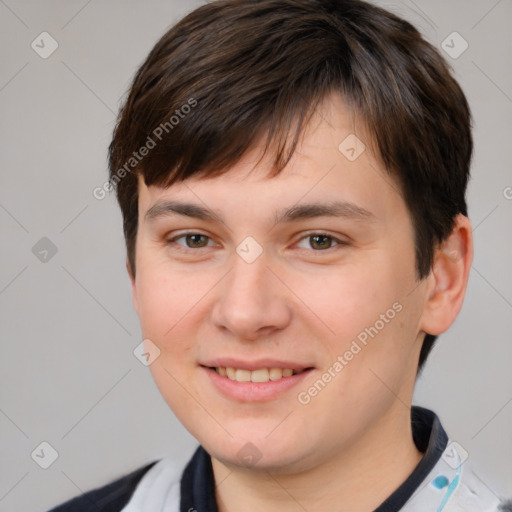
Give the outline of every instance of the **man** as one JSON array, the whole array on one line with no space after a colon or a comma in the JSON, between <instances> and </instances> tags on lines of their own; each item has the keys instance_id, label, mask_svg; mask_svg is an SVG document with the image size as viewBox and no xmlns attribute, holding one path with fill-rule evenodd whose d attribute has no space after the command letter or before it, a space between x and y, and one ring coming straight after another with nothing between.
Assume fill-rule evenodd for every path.
<instances>
[{"instance_id":1,"label":"man","mask_svg":"<svg viewBox=\"0 0 512 512\"><path fill-rule=\"evenodd\" d=\"M110 149L110 188L115 188L123 215L128 271L152 374L167 404L201 445L185 468L176 467L170 459L155 461L122 478L53 510L139 511L160 510L239 512L259 510L292 511L492 511L509 509L472 475L463 447L450 441L434 412L411 405L415 381L438 335L450 328L462 305L472 259L472 234L465 199L472 148L469 106L439 53L408 23L368 3L355 0L217 0L194 11L163 35L139 70L120 114Z\"/></svg>"}]
</instances>

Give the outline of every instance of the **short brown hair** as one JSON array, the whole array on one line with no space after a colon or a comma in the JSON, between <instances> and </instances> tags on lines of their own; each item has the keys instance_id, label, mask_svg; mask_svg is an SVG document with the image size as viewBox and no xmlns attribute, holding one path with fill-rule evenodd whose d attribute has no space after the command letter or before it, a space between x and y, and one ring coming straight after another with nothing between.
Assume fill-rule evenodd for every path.
<instances>
[{"instance_id":1,"label":"short brown hair","mask_svg":"<svg viewBox=\"0 0 512 512\"><path fill-rule=\"evenodd\" d=\"M192 176L216 176L228 171L259 138L266 135L265 153L271 146L275 157L272 175L277 175L290 159L312 113L321 100L331 93L338 93L364 121L386 168L400 186L414 225L417 274L420 280L428 275L432 266L435 247L451 233L456 214L467 215L465 195L472 152L471 117L467 100L440 54L411 24L388 12L367 2L356 0L215 0L194 10L163 35L135 75L130 91L120 111L109 152L110 181L115 188L122 213L129 265L135 275L135 245L138 217L138 175L142 176L146 185L168 186ZM436 337L427 333L421 350L418 371L422 368ZM134 157L138 150L151 144L155 145L140 159Z\"/></svg>"}]
</instances>

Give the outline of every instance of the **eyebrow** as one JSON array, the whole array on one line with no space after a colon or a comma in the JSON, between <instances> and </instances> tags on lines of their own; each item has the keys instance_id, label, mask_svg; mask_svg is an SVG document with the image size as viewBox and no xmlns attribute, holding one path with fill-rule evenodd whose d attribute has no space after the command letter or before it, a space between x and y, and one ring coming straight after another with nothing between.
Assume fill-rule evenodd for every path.
<instances>
[{"instance_id":1,"label":"eyebrow","mask_svg":"<svg viewBox=\"0 0 512 512\"><path fill-rule=\"evenodd\" d=\"M274 219L276 224L291 222L304 219L308 219L326 216L331 217L339 217L357 220L363 220L372 221L376 220L375 215L369 211L353 203L344 201L334 201L326 203L312 203L300 205L296 205L279 211L274 212ZM173 201L161 201L152 206L145 214L145 220L150 221L163 216L179 215L202 220L216 221L225 224L222 215L210 209L197 204L172 200Z\"/></svg>"}]
</instances>

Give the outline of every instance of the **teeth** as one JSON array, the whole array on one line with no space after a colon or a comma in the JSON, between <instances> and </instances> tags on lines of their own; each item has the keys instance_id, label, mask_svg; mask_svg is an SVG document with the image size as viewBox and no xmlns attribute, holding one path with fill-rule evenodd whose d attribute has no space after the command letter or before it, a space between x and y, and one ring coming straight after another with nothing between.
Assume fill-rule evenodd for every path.
<instances>
[{"instance_id":1,"label":"teeth","mask_svg":"<svg viewBox=\"0 0 512 512\"><path fill-rule=\"evenodd\" d=\"M215 369L217 373L232 380L240 382L251 382L264 383L270 381L268 380L275 381L285 377L289 377L296 373L300 373L300 371L294 371L293 369L269 368L270 369L264 368L252 371L241 369L237 369L229 367L226 368L222 367L216 367Z\"/></svg>"},{"instance_id":2,"label":"teeth","mask_svg":"<svg viewBox=\"0 0 512 512\"><path fill-rule=\"evenodd\" d=\"M235 372L235 380L241 382L250 382L251 380L251 371L241 369L237 369Z\"/></svg>"},{"instance_id":3,"label":"teeth","mask_svg":"<svg viewBox=\"0 0 512 512\"><path fill-rule=\"evenodd\" d=\"M251 379L249 379L253 382L268 382L269 380L269 371L266 369L260 369L251 372Z\"/></svg>"},{"instance_id":4,"label":"teeth","mask_svg":"<svg viewBox=\"0 0 512 512\"><path fill-rule=\"evenodd\" d=\"M282 369L278 368L271 368L269 374L270 380L274 380L272 381L278 380L283 377L283 373Z\"/></svg>"}]
</instances>

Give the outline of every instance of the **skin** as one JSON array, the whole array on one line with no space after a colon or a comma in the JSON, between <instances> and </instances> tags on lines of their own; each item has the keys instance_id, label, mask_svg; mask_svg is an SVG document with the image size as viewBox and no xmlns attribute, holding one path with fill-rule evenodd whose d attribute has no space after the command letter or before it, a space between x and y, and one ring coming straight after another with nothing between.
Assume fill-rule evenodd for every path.
<instances>
[{"instance_id":1,"label":"skin","mask_svg":"<svg viewBox=\"0 0 512 512\"><path fill-rule=\"evenodd\" d=\"M370 511L377 507L410 475L423 456L411 440L410 409L423 333L441 334L452 324L462 304L472 257L471 225L466 217L458 216L451 236L436 251L434 266L428 278L417 281L412 221L398 187L370 149L371 143L362 124L335 94L321 103L289 165L277 177L268 179L271 159L266 157L255 167L262 147L257 145L223 176L207 179L189 179L165 189L140 183L138 234L136 248L136 276L131 275L134 305L140 318L143 335L158 347L161 355L149 366L159 390L180 421L211 455L220 512L322 510ZM217 391L200 362L220 356L250 360L265 357L295 361L314 368L299 385L270 400L258 402L231 399ZM374 324L397 302L402 308L307 405L299 402L297 394L311 387L364 330ZM274 212L297 204L347 201L372 213L367 217L319 217L275 225ZM146 218L147 211L159 202L173 199L195 203L222 215L224 222L191 218L174 214ZM366 150L354 161L349 161L337 147L352 132L366 143ZM236 247L249 235L263 248L263 253L250 265L236 253ZM248 441L256 447L261 458L254 464L243 463L237 454ZM312 233L325 233L332 238L310 239ZM171 239L184 234L205 235L201 237Z\"/></svg>"}]
</instances>

